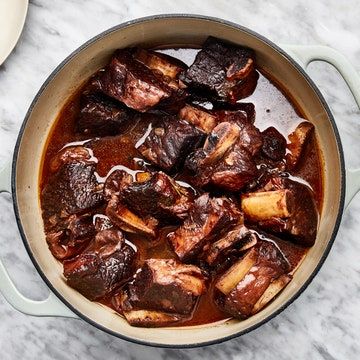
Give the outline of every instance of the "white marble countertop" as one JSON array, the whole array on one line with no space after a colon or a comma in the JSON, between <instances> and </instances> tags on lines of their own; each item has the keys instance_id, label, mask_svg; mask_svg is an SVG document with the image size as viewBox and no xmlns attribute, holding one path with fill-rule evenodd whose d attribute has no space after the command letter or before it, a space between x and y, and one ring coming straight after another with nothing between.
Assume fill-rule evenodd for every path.
<instances>
[{"instance_id":1,"label":"white marble countertop","mask_svg":"<svg viewBox=\"0 0 360 360\"><path fill-rule=\"evenodd\" d=\"M345 214L337 239L327 260L319 273L300 298L277 317L253 332L222 344L194 350L165 350L136 345L112 337L79 320L52 318L36 318L24 315L14 310L0 297L0 358L4 360L21 359L159 359L319 359L358 359L360 355L360 238L360 197L357 197ZM138 17L160 13L195 13L214 16L237 22L262 34L276 43L313 44L329 45L343 52L360 72L360 4L358 0L340 1L336 0L266 1L244 0L230 2L223 0L172 1L168 0L150 1L146 0L120 1L113 0L61 1L31 0L24 31L16 48L0 69L0 165L12 154L19 128L29 105L40 86L57 64L81 44L103 30L120 23ZM360 166L360 113L349 91L340 77L329 65L319 63L310 65L309 72L327 99L335 115L344 145L347 166ZM9 195L0 195L0 254L16 284L25 295L35 299L43 299L48 291L32 265L19 237Z\"/></svg>"}]
</instances>

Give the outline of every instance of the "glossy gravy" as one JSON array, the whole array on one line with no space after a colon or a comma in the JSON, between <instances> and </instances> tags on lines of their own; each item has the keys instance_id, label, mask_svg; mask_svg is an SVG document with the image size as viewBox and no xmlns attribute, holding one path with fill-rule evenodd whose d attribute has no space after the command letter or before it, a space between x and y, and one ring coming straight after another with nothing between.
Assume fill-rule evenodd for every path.
<instances>
[{"instance_id":1,"label":"glossy gravy","mask_svg":"<svg viewBox=\"0 0 360 360\"><path fill-rule=\"evenodd\" d=\"M125 132L118 136L97 138L88 138L86 135L75 133L75 122L79 109L79 100L82 91L81 87L68 101L60 113L53 127L44 152L43 163L41 174L40 193L49 178L49 162L59 150L68 145L82 144L93 151L93 155L97 158L97 174L99 182L104 182L107 175L120 165L123 169L136 170L141 170L142 156L135 148L135 144L146 131L149 125L147 121L136 122L128 127ZM246 102L251 102L255 104L256 114L255 126L262 130L274 125L286 138L303 119L301 111L284 91L265 72L260 70L260 76L255 92L249 97L241 101ZM321 153L315 138L312 139L313 146L309 146L307 151L297 171L291 175L299 181L305 182L313 189L319 212L321 212L323 193L323 181ZM169 227L161 230L159 238L152 241L135 234L127 234L125 238L136 246L140 263L149 258L177 258L165 236L173 229ZM229 318L229 316L218 309L212 299L212 284L209 289L200 299L194 311L192 318L179 324L178 326L206 324ZM174 56L189 64L195 56L198 50L192 49L171 49L163 51ZM176 181L187 182L186 174L180 173L175 176ZM99 302L112 307L110 299L103 299ZM93 216L100 216L103 209L99 209L99 214Z\"/></svg>"}]
</instances>

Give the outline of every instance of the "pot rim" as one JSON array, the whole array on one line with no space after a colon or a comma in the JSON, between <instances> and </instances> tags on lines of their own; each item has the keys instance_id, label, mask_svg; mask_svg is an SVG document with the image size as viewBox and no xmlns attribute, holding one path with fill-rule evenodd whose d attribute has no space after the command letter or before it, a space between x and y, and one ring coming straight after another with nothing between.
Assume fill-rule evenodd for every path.
<instances>
[{"instance_id":1,"label":"pot rim","mask_svg":"<svg viewBox=\"0 0 360 360\"><path fill-rule=\"evenodd\" d=\"M282 49L262 35L241 25L220 18L195 14L179 13L171 14L160 14L137 18L114 26L91 38L75 50L69 55L55 68L42 85L33 100L25 116L19 132L14 150L11 171L11 189L15 216L17 224L23 243L30 258L37 271L50 290L73 312L81 319L95 327L107 333L116 337L136 344L145 345L153 347L178 349L185 348L192 348L222 343L250 332L271 320L284 310L300 296L308 286L319 271L327 257L336 237L340 224L344 210L345 192L345 170L344 155L340 137L335 120L326 101L318 88L303 68ZM89 318L74 307L61 295L48 279L46 275L41 269L29 245L21 222L19 210L17 203L16 184L16 169L20 145L27 122L38 100L48 85L63 67L75 56L93 43L110 34L135 24L162 19L174 19L179 18L201 20L205 20L218 23L229 26L249 34L261 40L285 57L301 74L304 77L318 97L326 112L332 126L338 148L341 175L340 204L333 231L327 246L320 260L312 273L298 291L279 308L264 319L246 329L230 335L213 340L196 343L186 344L164 344L147 341L138 340L115 332L103 326Z\"/></svg>"}]
</instances>

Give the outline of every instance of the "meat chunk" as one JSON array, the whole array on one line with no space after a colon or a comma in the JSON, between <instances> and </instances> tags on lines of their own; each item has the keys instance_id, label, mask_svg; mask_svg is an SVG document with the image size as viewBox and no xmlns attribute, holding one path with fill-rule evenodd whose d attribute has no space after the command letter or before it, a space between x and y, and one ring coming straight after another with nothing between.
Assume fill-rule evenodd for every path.
<instances>
[{"instance_id":1,"label":"meat chunk","mask_svg":"<svg viewBox=\"0 0 360 360\"><path fill-rule=\"evenodd\" d=\"M263 142L262 147L262 151L265 156L272 160L277 161L282 160L285 156L287 143L285 138L273 127L269 127L262 132Z\"/></svg>"},{"instance_id":2,"label":"meat chunk","mask_svg":"<svg viewBox=\"0 0 360 360\"><path fill-rule=\"evenodd\" d=\"M106 214L112 222L121 229L127 232L133 233L137 233L155 238L158 222L156 219L151 216L145 218L141 218L131 211L121 202L117 196L113 196L109 202L106 208Z\"/></svg>"},{"instance_id":3,"label":"meat chunk","mask_svg":"<svg viewBox=\"0 0 360 360\"><path fill-rule=\"evenodd\" d=\"M255 118L255 109L253 103L237 103L239 104L224 106L226 105L216 105L219 107L210 110L197 105L186 104L179 112L179 117L194 125L208 134L221 122L228 122L236 124L240 127L240 130L251 134L251 140L261 143L256 147L260 148L262 141L261 135L258 129L253 125ZM245 132L241 137L247 136Z\"/></svg>"},{"instance_id":4,"label":"meat chunk","mask_svg":"<svg viewBox=\"0 0 360 360\"><path fill-rule=\"evenodd\" d=\"M209 173L213 172L211 166L216 166L218 162L231 147L238 141L239 135L239 128L235 125L225 122L218 125L210 134L207 138L202 149L199 149L189 156L185 164L185 165L193 174L198 177L194 179L199 185L209 183Z\"/></svg>"},{"instance_id":5,"label":"meat chunk","mask_svg":"<svg viewBox=\"0 0 360 360\"><path fill-rule=\"evenodd\" d=\"M248 183L256 177L258 173L257 169L250 154L245 150L239 146L235 146L232 150L227 153L222 160L215 166L211 175L211 179L210 183L218 187L231 191L236 191L240 190Z\"/></svg>"},{"instance_id":6,"label":"meat chunk","mask_svg":"<svg viewBox=\"0 0 360 360\"><path fill-rule=\"evenodd\" d=\"M161 77L162 81L168 84L172 91L172 95L168 98L164 99L159 103L158 108L172 114L176 114L183 104L188 95L184 89L186 88L185 84L179 80L179 74L187 68L186 64L179 60L168 55L150 50L140 49L136 49L134 56L136 60L140 61L149 68L157 75Z\"/></svg>"},{"instance_id":7,"label":"meat chunk","mask_svg":"<svg viewBox=\"0 0 360 360\"><path fill-rule=\"evenodd\" d=\"M125 49L116 51L110 63L101 76L99 81L100 89L107 95L117 100L122 102L128 107L142 112L146 111L155 106L162 100L168 98L172 95L172 89L160 77L155 75L149 68L142 63L134 59L132 49Z\"/></svg>"},{"instance_id":8,"label":"meat chunk","mask_svg":"<svg viewBox=\"0 0 360 360\"><path fill-rule=\"evenodd\" d=\"M164 173L160 172L151 173L147 172L137 172L134 178L124 170L116 170L110 174L105 183L104 190L104 197L110 201L106 209L106 213L113 222L124 231L139 233L151 236L155 236L157 226L159 222L166 224L171 220L184 219L187 215L189 209L191 205L194 194L184 187L180 185L173 179Z\"/></svg>"},{"instance_id":9,"label":"meat chunk","mask_svg":"<svg viewBox=\"0 0 360 360\"><path fill-rule=\"evenodd\" d=\"M125 171L120 169L116 169L108 175L105 181L103 191L105 199L109 201L113 196L114 195L119 196L121 191L131 184L132 183L134 179L133 178L129 173Z\"/></svg>"},{"instance_id":10,"label":"meat chunk","mask_svg":"<svg viewBox=\"0 0 360 360\"><path fill-rule=\"evenodd\" d=\"M194 204L190 210L189 215L185 220L183 225L167 236L180 260L186 262L191 260L202 251L203 248L211 242L222 236L230 227L241 221L241 213L232 201L226 198L210 198L208 194L204 194L195 200Z\"/></svg>"},{"instance_id":11,"label":"meat chunk","mask_svg":"<svg viewBox=\"0 0 360 360\"><path fill-rule=\"evenodd\" d=\"M243 319L248 317L263 306L275 296L285 285L282 276L286 275L289 270L289 264L275 244L267 241L259 241L257 245L249 250L245 255L219 278L215 285L218 291L215 295L215 301L222 310L237 318ZM280 288L277 292L274 288Z\"/></svg>"},{"instance_id":12,"label":"meat chunk","mask_svg":"<svg viewBox=\"0 0 360 360\"><path fill-rule=\"evenodd\" d=\"M239 127L238 145L247 150L252 155L257 155L263 144L263 137L259 130L253 124L253 119L248 117L248 113L239 107L239 109L233 110L209 110L202 108L199 106L192 106L187 104L180 110L179 115L180 118L185 120L204 131L205 133L210 134L220 123L225 122L235 124ZM247 105L253 105L252 103ZM286 147L286 140L285 145Z\"/></svg>"},{"instance_id":13,"label":"meat chunk","mask_svg":"<svg viewBox=\"0 0 360 360\"><path fill-rule=\"evenodd\" d=\"M307 252L307 248L297 244L281 239L280 238L265 232L259 228L255 228L256 233L260 239L274 243L279 249L288 262L289 264L289 273L290 275L294 274L297 269L298 269L302 262L305 258Z\"/></svg>"},{"instance_id":14,"label":"meat chunk","mask_svg":"<svg viewBox=\"0 0 360 360\"><path fill-rule=\"evenodd\" d=\"M239 139L237 143L241 147L246 150L252 155L256 155L262 147L263 141L262 135L259 130L250 122L242 110L232 111L226 110L216 111L219 122L227 122L235 124L239 127Z\"/></svg>"},{"instance_id":15,"label":"meat chunk","mask_svg":"<svg viewBox=\"0 0 360 360\"><path fill-rule=\"evenodd\" d=\"M259 76L259 73L255 70L251 71L249 75L244 79L240 81L231 89L230 93L230 97L229 101L233 103L234 103L239 99L243 99L249 97L255 90Z\"/></svg>"},{"instance_id":16,"label":"meat chunk","mask_svg":"<svg viewBox=\"0 0 360 360\"><path fill-rule=\"evenodd\" d=\"M255 55L253 50L227 43L213 37L209 37L203 45L202 50L198 53L194 62L187 71L182 74L181 78L187 85L196 90L204 91L214 98L231 102L235 102L240 99L249 96L254 90L257 84L258 74L255 69Z\"/></svg>"},{"instance_id":17,"label":"meat chunk","mask_svg":"<svg viewBox=\"0 0 360 360\"><path fill-rule=\"evenodd\" d=\"M150 175L148 180L139 182L137 181L124 188L121 192L121 196L130 209L141 216L152 216L161 221L180 219L184 219L187 215L189 209L192 204L192 194L185 188L176 183L171 177L162 172L158 172Z\"/></svg>"},{"instance_id":18,"label":"meat chunk","mask_svg":"<svg viewBox=\"0 0 360 360\"><path fill-rule=\"evenodd\" d=\"M49 218L50 216L64 212L68 214L73 214L85 211L100 205L103 201L102 188L102 184L98 184L95 174L95 166L92 164L87 164L80 162L66 163L54 174L50 178L42 192L42 205L45 212L45 218Z\"/></svg>"},{"instance_id":19,"label":"meat chunk","mask_svg":"<svg viewBox=\"0 0 360 360\"><path fill-rule=\"evenodd\" d=\"M233 257L246 250L247 250L257 244L257 238L244 224L240 224L228 232L221 238L215 242L210 245L208 250L206 251L205 260L211 266L219 264L227 259L225 258Z\"/></svg>"},{"instance_id":20,"label":"meat chunk","mask_svg":"<svg viewBox=\"0 0 360 360\"><path fill-rule=\"evenodd\" d=\"M307 121L305 121L300 123L294 131L288 137L290 142L288 146L289 153L286 156L286 160L288 169L294 169L298 164L304 151L307 144L311 138L312 134L314 134L314 125Z\"/></svg>"},{"instance_id":21,"label":"meat chunk","mask_svg":"<svg viewBox=\"0 0 360 360\"><path fill-rule=\"evenodd\" d=\"M68 284L90 300L95 300L110 294L113 291L117 289L127 280L132 276L136 259L135 252L130 246L126 244L121 231L114 229L103 230L97 233L94 240L84 252L74 259L64 261L64 275Z\"/></svg>"},{"instance_id":22,"label":"meat chunk","mask_svg":"<svg viewBox=\"0 0 360 360\"><path fill-rule=\"evenodd\" d=\"M274 177L264 187L263 191L242 195L242 208L246 217L251 221L255 221L258 226L263 229L282 236L304 246L312 246L316 238L318 219L318 213L313 193L309 187L301 183L286 178L278 177Z\"/></svg>"},{"instance_id":23,"label":"meat chunk","mask_svg":"<svg viewBox=\"0 0 360 360\"><path fill-rule=\"evenodd\" d=\"M80 106L80 111L76 123L76 130L80 133L98 136L116 135L125 129L132 121L134 117L134 111L133 111L122 104L111 99L99 93L86 93L82 95Z\"/></svg>"},{"instance_id":24,"label":"meat chunk","mask_svg":"<svg viewBox=\"0 0 360 360\"><path fill-rule=\"evenodd\" d=\"M185 316L190 316L192 312L198 297L206 291L205 282L205 278L199 268L193 265L185 265L171 259L147 259L140 270L137 271L133 281L129 283L125 291L125 296L123 300L122 308L127 319L127 311L136 310L148 310L157 311Z\"/></svg>"},{"instance_id":25,"label":"meat chunk","mask_svg":"<svg viewBox=\"0 0 360 360\"><path fill-rule=\"evenodd\" d=\"M158 121L154 123L152 128L148 135L138 149L144 157L162 169L169 171L173 170L181 165L188 154L201 144L204 138L203 132L184 121L180 121L173 117L164 116L158 119Z\"/></svg>"},{"instance_id":26,"label":"meat chunk","mask_svg":"<svg viewBox=\"0 0 360 360\"><path fill-rule=\"evenodd\" d=\"M61 260L70 258L80 253L89 243L95 234L95 228L93 224L93 219L91 214L75 215L75 214L63 219L59 218L59 216L55 215L48 220L47 227L46 241L51 252L57 259Z\"/></svg>"},{"instance_id":27,"label":"meat chunk","mask_svg":"<svg viewBox=\"0 0 360 360\"><path fill-rule=\"evenodd\" d=\"M131 211L143 218L153 217L161 221L166 222L169 220L183 219L186 217L194 196L193 192L182 186L169 176L162 172L156 172L152 173L146 172L140 172L136 173L135 178L123 170L116 170L109 175L105 182L104 189L104 197L109 200L115 198Z\"/></svg>"},{"instance_id":28,"label":"meat chunk","mask_svg":"<svg viewBox=\"0 0 360 360\"><path fill-rule=\"evenodd\" d=\"M213 185L231 191L237 191L241 189L258 174L256 166L249 152L239 144L240 140L241 131L238 125L227 122L223 122L215 127L205 142L203 149L199 149L189 156L185 164L188 169L192 172L193 176L192 180L196 186Z\"/></svg>"},{"instance_id":29,"label":"meat chunk","mask_svg":"<svg viewBox=\"0 0 360 360\"><path fill-rule=\"evenodd\" d=\"M94 164L98 161L93 155L91 149L87 148L83 146L67 146L62 149L51 159L50 164L50 168L51 172L57 172L63 164L68 164L73 163L90 164Z\"/></svg>"}]
</instances>

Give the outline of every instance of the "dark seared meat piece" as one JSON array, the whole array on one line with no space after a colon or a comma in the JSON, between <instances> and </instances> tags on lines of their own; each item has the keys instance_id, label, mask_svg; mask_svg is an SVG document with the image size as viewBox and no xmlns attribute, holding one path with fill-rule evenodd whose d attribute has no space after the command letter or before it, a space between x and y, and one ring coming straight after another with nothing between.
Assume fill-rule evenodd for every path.
<instances>
[{"instance_id":1,"label":"dark seared meat piece","mask_svg":"<svg viewBox=\"0 0 360 360\"><path fill-rule=\"evenodd\" d=\"M93 155L91 149L87 148L83 146L67 146L62 149L51 159L50 164L50 168L51 172L57 172L62 165L66 164L75 163L90 164L94 164L98 161Z\"/></svg>"},{"instance_id":2,"label":"dark seared meat piece","mask_svg":"<svg viewBox=\"0 0 360 360\"><path fill-rule=\"evenodd\" d=\"M244 135L244 131L237 124L226 122L220 122L208 136L202 149L198 149L187 158L185 165L192 173L193 177L191 179L194 184L198 186L213 185L229 191L238 191L257 176L258 172L252 156L246 149L245 144L249 148L255 148L250 137Z\"/></svg>"},{"instance_id":3,"label":"dark seared meat piece","mask_svg":"<svg viewBox=\"0 0 360 360\"><path fill-rule=\"evenodd\" d=\"M107 177L104 187L104 196L109 202L105 212L112 222L125 231L139 233L154 237L156 233L156 229L159 222L166 223L172 220L182 219L186 217L194 195L189 191L163 172L157 172L153 173L145 172L137 172L134 178L123 170L116 170Z\"/></svg>"},{"instance_id":4,"label":"dark seared meat piece","mask_svg":"<svg viewBox=\"0 0 360 360\"><path fill-rule=\"evenodd\" d=\"M116 51L109 65L100 76L99 83L100 88L105 94L122 102L127 106L140 112L144 112L152 108L174 95L178 101L181 96L185 97L184 91L180 89L176 89L172 87L165 81L163 76L153 72L150 68L134 58L134 49L124 49Z\"/></svg>"},{"instance_id":5,"label":"dark seared meat piece","mask_svg":"<svg viewBox=\"0 0 360 360\"><path fill-rule=\"evenodd\" d=\"M253 124L253 119L248 117L247 112L241 109L227 110L210 110L197 106L187 104L179 111L179 117L182 119L187 121L205 132L205 133L210 134L219 123L226 122L238 125L240 131L238 144L255 156L259 151L263 142L262 135L258 129ZM245 104L249 106L253 104Z\"/></svg>"},{"instance_id":6,"label":"dark seared meat piece","mask_svg":"<svg viewBox=\"0 0 360 360\"><path fill-rule=\"evenodd\" d=\"M215 186L231 191L237 191L241 189L259 174L250 154L244 149L237 145L230 151L228 151L220 162L214 167L210 176L210 183Z\"/></svg>"},{"instance_id":7,"label":"dark seared meat piece","mask_svg":"<svg viewBox=\"0 0 360 360\"><path fill-rule=\"evenodd\" d=\"M147 259L140 270L135 273L134 280L130 282L125 291L126 295L124 299L122 307L126 318L126 312L135 309L152 310L190 316L198 297L206 291L205 283L205 279L200 269L193 265L185 265L172 259Z\"/></svg>"},{"instance_id":8,"label":"dark seared meat piece","mask_svg":"<svg viewBox=\"0 0 360 360\"><path fill-rule=\"evenodd\" d=\"M74 256L81 252L88 244L95 234L95 228L93 224L93 218L91 214L75 215L75 214L63 219L55 215L51 218L49 220L47 224L47 228L46 240L50 250L55 257L60 260L66 259Z\"/></svg>"},{"instance_id":9,"label":"dark seared meat piece","mask_svg":"<svg viewBox=\"0 0 360 360\"><path fill-rule=\"evenodd\" d=\"M102 189L102 185L98 183L95 174L95 166L91 164L86 164L76 162L65 164L54 174L50 178L42 192L42 204L44 211L45 218L49 218L50 216L64 212L71 214L82 212L95 207L101 204L103 200Z\"/></svg>"},{"instance_id":10,"label":"dark seared meat piece","mask_svg":"<svg viewBox=\"0 0 360 360\"><path fill-rule=\"evenodd\" d=\"M158 172L153 174L149 174L148 180L140 182L136 181L124 188L120 193L125 203L133 211L142 217L145 216L152 216L161 221L184 219L187 215L189 209L192 204L193 195L185 188L176 183L171 177L162 172Z\"/></svg>"},{"instance_id":11,"label":"dark seared meat piece","mask_svg":"<svg viewBox=\"0 0 360 360\"><path fill-rule=\"evenodd\" d=\"M280 134L278 130L273 127L269 127L262 132L263 142L262 147L262 151L265 156L272 160L279 161L285 157L286 149L287 142L283 135Z\"/></svg>"},{"instance_id":12,"label":"dark seared meat piece","mask_svg":"<svg viewBox=\"0 0 360 360\"><path fill-rule=\"evenodd\" d=\"M173 247L175 252L181 261L190 261L199 254L206 245L220 237L231 227L241 221L242 214L236 207L232 201L226 198L210 198L208 194L204 194L195 200L194 204L189 211L189 215L181 226L173 232L168 235L168 238Z\"/></svg>"},{"instance_id":13,"label":"dark seared meat piece","mask_svg":"<svg viewBox=\"0 0 360 360\"><path fill-rule=\"evenodd\" d=\"M172 90L172 96L162 100L157 107L157 108L165 111L169 113L176 114L183 105L188 95L185 90L186 86L179 79L179 74L183 71L187 69L187 65L181 61L168 55L151 50L137 49L134 56L136 60L140 61L149 68L156 74L160 75L162 80L167 83Z\"/></svg>"},{"instance_id":14,"label":"dark seared meat piece","mask_svg":"<svg viewBox=\"0 0 360 360\"><path fill-rule=\"evenodd\" d=\"M116 135L125 129L132 122L134 115L134 111L133 111L122 104L113 100L110 98L105 96L100 93L90 93L88 94L83 94L80 103L80 111L76 123L76 130L80 133L98 136Z\"/></svg>"},{"instance_id":15,"label":"dark seared meat piece","mask_svg":"<svg viewBox=\"0 0 360 360\"><path fill-rule=\"evenodd\" d=\"M104 185L103 194L104 192L104 197L107 201L111 199L113 195L119 196L120 192L125 188L130 185L133 181L133 177L127 172L123 170L117 169L111 173L106 179Z\"/></svg>"},{"instance_id":16,"label":"dark seared meat piece","mask_svg":"<svg viewBox=\"0 0 360 360\"><path fill-rule=\"evenodd\" d=\"M206 92L214 98L231 102L235 102L240 99L249 96L254 90L257 84L258 74L255 69L255 55L253 50L230 44L210 36L204 43L193 64L180 77L188 86L196 90Z\"/></svg>"},{"instance_id":17,"label":"dark seared meat piece","mask_svg":"<svg viewBox=\"0 0 360 360\"><path fill-rule=\"evenodd\" d=\"M289 274L293 274L301 264L305 257L307 252L307 248L279 238L263 231L258 228L254 228L258 237L262 240L273 242L279 249L289 263Z\"/></svg>"},{"instance_id":18,"label":"dark seared meat piece","mask_svg":"<svg viewBox=\"0 0 360 360\"><path fill-rule=\"evenodd\" d=\"M232 88L230 94L230 102L234 103L239 99L243 99L249 97L255 90L259 76L259 73L255 70L251 71L249 75Z\"/></svg>"},{"instance_id":19,"label":"dark seared meat piece","mask_svg":"<svg viewBox=\"0 0 360 360\"><path fill-rule=\"evenodd\" d=\"M101 90L110 97L122 102L129 107L139 111L146 111L158 104L162 99L167 98L171 95L171 88L158 77L146 66L133 58L133 52L129 49L125 49L116 51L110 63L100 78L100 82Z\"/></svg>"},{"instance_id":20,"label":"dark seared meat piece","mask_svg":"<svg viewBox=\"0 0 360 360\"><path fill-rule=\"evenodd\" d=\"M179 219L183 219L186 217L194 196L193 192L180 185L168 175L162 172L140 172L136 173L135 178L123 170L116 170L107 177L104 186L104 197L109 200L114 199L133 212L141 218L147 218L151 217L163 222Z\"/></svg>"},{"instance_id":21,"label":"dark seared meat piece","mask_svg":"<svg viewBox=\"0 0 360 360\"><path fill-rule=\"evenodd\" d=\"M97 233L93 241L86 250L73 260L68 260L64 261L64 275L68 284L90 300L95 300L103 297L120 287L123 283L131 277L133 273L136 255L134 250L130 246L126 244L121 231L114 229L103 230Z\"/></svg>"},{"instance_id":22,"label":"dark seared meat piece","mask_svg":"<svg viewBox=\"0 0 360 360\"><path fill-rule=\"evenodd\" d=\"M248 249L257 244L257 236L253 233L243 224L239 224L228 232L221 238L215 242L211 244L206 252L205 256L205 260L210 266L218 265L227 260L227 258L232 258L242 252Z\"/></svg>"},{"instance_id":23,"label":"dark seared meat piece","mask_svg":"<svg viewBox=\"0 0 360 360\"><path fill-rule=\"evenodd\" d=\"M256 222L257 226L265 230L276 234L304 246L312 246L316 238L318 222L318 213L313 192L309 187L303 184L284 177L274 177L267 183L261 191L242 195L242 209L245 213L245 217L251 222Z\"/></svg>"},{"instance_id":24,"label":"dark seared meat piece","mask_svg":"<svg viewBox=\"0 0 360 360\"><path fill-rule=\"evenodd\" d=\"M284 257L279 249L274 243L267 241L258 241L258 243L253 247L236 263L223 274L217 281L215 286L218 291L215 294L215 301L221 309L236 318L244 319L250 316L254 312L254 308L259 311L259 306L257 303L272 283L288 273L289 269L289 263Z\"/></svg>"},{"instance_id":25,"label":"dark seared meat piece","mask_svg":"<svg viewBox=\"0 0 360 360\"><path fill-rule=\"evenodd\" d=\"M153 123L153 127L143 143L138 148L138 149L144 157L162 169L169 171L181 165L186 156L198 146L201 144L204 138L204 133L198 129L186 122L169 116L163 116Z\"/></svg>"}]
</instances>

